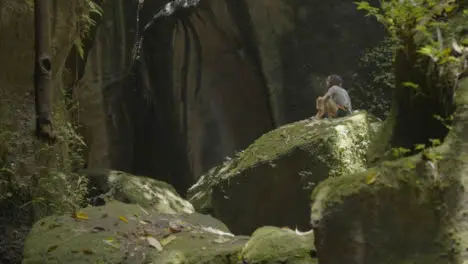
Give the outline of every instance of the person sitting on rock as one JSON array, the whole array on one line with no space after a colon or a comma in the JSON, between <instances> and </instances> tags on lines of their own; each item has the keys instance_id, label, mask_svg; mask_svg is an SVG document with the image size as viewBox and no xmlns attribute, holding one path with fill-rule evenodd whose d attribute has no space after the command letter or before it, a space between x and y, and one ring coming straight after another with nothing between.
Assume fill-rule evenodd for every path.
<instances>
[{"instance_id":1,"label":"person sitting on rock","mask_svg":"<svg viewBox=\"0 0 468 264\"><path fill-rule=\"evenodd\" d=\"M321 119L326 113L328 118L339 117L343 117L351 114L352 110L351 100L348 93L342 86L342 78L337 75L331 75L327 77L326 84L328 89L326 94L322 97L318 97L316 101L316 105L318 110L316 117L317 119Z\"/></svg>"}]
</instances>

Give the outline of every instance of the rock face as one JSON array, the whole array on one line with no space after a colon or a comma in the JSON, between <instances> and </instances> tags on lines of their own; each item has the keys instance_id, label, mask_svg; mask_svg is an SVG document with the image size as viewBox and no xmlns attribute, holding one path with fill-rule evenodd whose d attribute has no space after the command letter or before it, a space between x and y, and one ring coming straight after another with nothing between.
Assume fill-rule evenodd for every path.
<instances>
[{"instance_id":1,"label":"rock face","mask_svg":"<svg viewBox=\"0 0 468 264\"><path fill-rule=\"evenodd\" d=\"M297 234L293 231L269 227L259 229L249 241L248 237L232 235L223 223L211 217L198 214L176 214L168 215L152 210L144 211L135 205L125 204L115 201L100 207L92 207L81 210L74 215L53 216L42 219L35 224L26 241L23 264L42 264L55 263L59 264L98 263L125 263L140 264L147 263L170 264L232 264L281 263L285 262L294 264L315 264L314 256L313 233Z\"/></svg>"},{"instance_id":2,"label":"rock face","mask_svg":"<svg viewBox=\"0 0 468 264\"><path fill-rule=\"evenodd\" d=\"M314 192L312 199L311 220L315 226L317 251L319 261L324 264L353 263L373 264L394 263L415 263L419 264L428 263L440 264L445 263L457 263L455 255L456 248L453 235L450 231L454 214L456 209L456 203L459 187L455 182L446 178L433 179L418 163L422 162L420 157L416 156L385 164L361 173L328 179L320 184ZM445 168L438 172L442 175L453 169L445 166L449 164L439 164Z\"/></svg>"},{"instance_id":3,"label":"rock face","mask_svg":"<svg viewBox=\"0 0 468 264\"><path fill-rule=\"evenodd\" d=\"M315 96L323 94L323 79L331 72L339 73L349 80L356 67L355 62L361 51L380 40L380 30L375 22L366 18L356 10L353 2L334 1L278 0L203 0L195 10L184 10L169 18L161 19L145 35L142 59L132 67L131 56L136 30L136 2L106 1L103 21L99 27L85 66L85 73L77 93L83 110L81 114L84 134L90 150L88 161L89 167L106 167L154 177L172 184L181 194L202 174L235 152L246 147L262 134L278 126L311 116L315 111ZM159 0L144 3L140 21L145 24L166 2Z\"/></svg>"},{"instance_id":4,"label":"rock face","mask_svg":"<svg viewBox=\"0 0 468 264\"><path fill-rule=\"evenodd\" d=\"M88 169L81 172L86 175L89 180L88 184L90 188L89 195L91 200L98 201L95 199L110 200L115 200L126 203L137 204L145 208L149 208L161 213L169 214L180 213L185 213L189 214L194 212L193 206L188 202L179 196L174 188L169 184L146 177L133 175L118 171L111 171L103 169Z\"/></svg>"},{"instance_id":5,"label":"rock face","mask_svg":"<svg viewBox=\"0 0 468 264\"><path fill-rule=\"evenodd\" d=\"M265 225L298 227L309 229L309 196L316 184L329 177L336 177L364 170L366 150L372 135L374 126L369 124L376 121L364 112L358 112L346 118L330 120L306 120L286 125L264 135L258 139L254 143L231 160L213 169L199 180L189 191L189 200L198 211L211 214L227 224L234 233L249 234L258 227Z\"/></svg>"},{"instance_id":6,"label":"rock face","mask_svg":"<svg viewBox=\"0 0 468 264\"><path fill-rule=\"evenodd\" d=\"M314 244L314 236L313 232L301 233L288 229L282 229L270 226L260 228L253 233L251 238L243 248L240 258L246 263L250 264L259 263L278 263L275 261L280 261L280 263L301 264L318 264Z\"/></svg>"},{"instance_id":7,"label":"rock face","mask_svg":"<svg viewBox=\"0 0 468 264\"><path fill-rule=\"evenodd\" d=\"M335 73L342 75L345 80L345 87L352 87L351 78L357 69L356 62L363 50L376 44L382 38L383 33L377 24L356 10L356 6L353 1L285 0L246 0L230 3L232 12L244 37L251 39L246 41L246 49L252 49L259 62L261 71L265 80L265 84L268 89L275 118L279 125L307 118L315 111L315 98L325 92L324 80L328 74ZM368 1L373 4L379 1Z\"/></svg>"}]
</instances>

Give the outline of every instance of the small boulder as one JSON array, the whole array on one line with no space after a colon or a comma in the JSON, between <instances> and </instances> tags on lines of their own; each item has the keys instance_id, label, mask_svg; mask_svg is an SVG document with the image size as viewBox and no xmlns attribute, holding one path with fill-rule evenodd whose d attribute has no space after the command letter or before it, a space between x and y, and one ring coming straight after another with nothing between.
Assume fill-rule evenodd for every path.
<instances>
[{"instance_id":1,"label":"small boulder","mask_svg":"<svg viewBox=\"0 0 468 264\"><path fill-rule=\"evenodd\" d=\"M137 176L123 172L103 169L87 169L80 172L86 175L89 181L88 183L90 200L92 205L100 205L104 204L106 200L115 200L126 203L137 204L145 208L151 208L161 213L173 214L176 213L193 213L194 209L191 203L183 199L170 184L150 178L141 176Z\"/></svg>"},{"instance_id":2,"label":"small boulder","mask_svg":"<svg viewBox=\"0 0 468 264\"><path fill-rule=\"evenodd\" d=\"M314 242L314 235L312 231L303 233L286 228L280 228L267 226L259 228L255 231L250 239L243 248L240 256L244 264L274 263L305 264L316 264L317 260Z\"/></svg>"},{"instance_id":3,"label":"small boulder","mask_svg":"<svg viewBox=\"0 0 468 264\"><path fill-rule=\"evenodd\" d=\"M246 149L221 165L211 170L207 174L202 176L196 184L190 188L188 194L189 200L199 212L208 213L226 223L233 232L248 235L258 227L267 225L297 227L301 229L309 229L310 193L318 183L329 177L335 177L365 170L367 148L379 122L364 111L359 111L347 117L329 120L305 120L283 126L262 136Z\"/></svg>"},{"instance_id":4,"label":"small boulder","mask_svg":"<svg viewBox=\"0 0 468 264\"><path fill-rule=\"evenodd\" d=\"M457 243L453 238L452 226L459 193L459 185L452 183L450 179L428 177L420 165L422 161L419 155L390 162L385 162L376 167L360 173L325 180L317 186L312 195L311 219L316 237L316 246L320 263L329 264L354 263L370 264L407 263L421 264L430 263L436 264L461 263L454 261L457 249ZM445 164L446 170L452 170L451 165Z\"/></svg>"}]
</instances>

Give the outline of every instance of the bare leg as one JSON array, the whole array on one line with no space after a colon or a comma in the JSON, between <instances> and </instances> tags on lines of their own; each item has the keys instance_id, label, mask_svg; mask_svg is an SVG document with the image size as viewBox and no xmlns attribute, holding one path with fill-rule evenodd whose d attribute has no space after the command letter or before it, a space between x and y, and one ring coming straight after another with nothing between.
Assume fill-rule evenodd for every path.
<instances>
[{"instance_id":1,"label":"bare leg","mask_svg":"<svg viewBox=\"0 0 468 264\"><path fill-rule=\"evenodd\" d=\"M324 105L324 110L327 114L329 118L333 118L337 116L338 107L337 106L335 102L331 99L330 99L326 101Z\"/></svg>"},{"instance_id":2,"label":"bare leg","mask_svg":"<svg viewBox=\"0 0 468 264\"><path fill-rule=\"evenodd\" d=\"M315 117L317 118L315 119L321 119L325 113L325 107L324 102L322 97L318 97L316 100L316 105L317 113Z\"/></svg>"}]
</instances>

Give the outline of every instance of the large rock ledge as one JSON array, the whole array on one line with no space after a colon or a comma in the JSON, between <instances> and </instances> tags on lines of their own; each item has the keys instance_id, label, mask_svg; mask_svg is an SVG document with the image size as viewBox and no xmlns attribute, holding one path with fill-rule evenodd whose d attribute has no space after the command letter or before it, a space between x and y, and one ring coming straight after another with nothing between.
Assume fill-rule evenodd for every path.
<instances>
[{"instance_id":1,"label":"large rock ledge","mask_svg":"<svg viewBox=\"0 0 468 264\"><path fill-rule=\"evenodd\" d=\"M234 158L211 170L198 181L189 191L189 200L198 212L211 213L215 217L226 223L233 232L243 234L249 234L257 228L264 225L298 227L304 229L309 229L309 207L310 201L309 196L315 185L327 178L350 174L365 170L365 156L371 138L380 122L363 111L359 111L348 117L330 120L305 120L283 126L264 135Z\"/></svg>"},{"instance_id":2,"label":"large rock ledge","mask_svg":"<svg viewBox=\"0 0 468 264\"><path fill-rule=\"evenodd\" d=\"M456 203L460 185L448 176L454 167L449 159L440 162L438 172L434 174L426 162L419 155L392 162L385 162L378 167L357 174L328 179L317 186L312 195L311 219L316 235L316 246L320 263L328 264L351 263L376 264L413 263L418 264L429 263L433 264L452 263L455 257L456 243L451 230L452 220L457 207Z\"/></svg>"}]
</instances>

